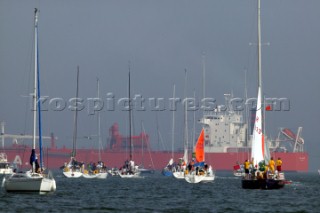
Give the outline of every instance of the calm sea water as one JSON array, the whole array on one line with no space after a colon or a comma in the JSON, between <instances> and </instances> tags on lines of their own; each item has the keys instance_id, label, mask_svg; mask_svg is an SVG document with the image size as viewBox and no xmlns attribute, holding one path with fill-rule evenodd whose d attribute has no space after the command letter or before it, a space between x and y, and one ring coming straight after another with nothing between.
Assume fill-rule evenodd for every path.
<instances>
[{"instance_id":1,"label":"calm sea water","mask_svg":"<svg viewBox=\"0 0 320 213\"><path fill-rule=\"evenodd\" d=\"M17 194L7 193L2 190L0 194L0 211L3 212L176 212L260 212L320 212L320 176L316 173L287 173L286 178L293 181L291 184L280 190L245 190L241 188L241 179L233 176L227 172L217 172L215 181L213 183L201 184L190 184L183 180L178 180L171 177L165 177L158 173L147 175L143 178L139 179L124 179L109 176L104 180L78 178L80 179L67 179L59 172L54 172L57 185L57 190L55 193L46 195L30 194Z\"/></svg>"}]
</instances>

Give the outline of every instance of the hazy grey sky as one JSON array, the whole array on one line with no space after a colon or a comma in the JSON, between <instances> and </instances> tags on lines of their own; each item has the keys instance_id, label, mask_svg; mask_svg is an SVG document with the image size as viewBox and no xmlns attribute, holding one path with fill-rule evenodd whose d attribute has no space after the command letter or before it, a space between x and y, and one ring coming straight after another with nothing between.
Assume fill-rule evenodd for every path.
<instances>
[{"instance_id":1,"label":"hazy grey sky","mask_svg":"<svg viewBox=\"0 0 320 213\"><path fill-rule=\"evenodd\" d=\"M32 83L33 15L35 6L40 9L39 24L39 45L42 95L67 100L75 96L76 66L80 65L80 97L85 99L96 97L96 78L100 78L100 92L103 99L109 91L113 93L116 99L127 96L128 69L128 61L131 62L132 94L141 94L144 98L157 97L168 98L172 96L173 84L176 84L176 97L184 97L184 69L187 69L187 95L192 97L194 89L199 99L202 95L202 77L201 56L205 51L206 59L206 95L217 100L217 104L223 104L223 94L233 92L236 97L243 97L244 89L245 70L247 70L247 84L249 96L255 98L257 91L257 67L256 46L248 43L257 43L256 22L256 0L165 0L161 1L149 0L137 0L87 1L83 0L27 1L0 0L0 96L0 120L6 122L6 133L31 133L32 123L26 96L30 94ZM288 127L295 131L299 126L303 127L302 135L306 141L305 150L309 152L310 158L309 168L313 171L319 167L320 150L318 137L320 113L318 107L320 103L319 87L320 47L319 9L320 0L261 0L262 36L262 43L271 43L262 47L263 87L266 97L289 98L291 105L290 111L282 112L268 112L267 117L267 134L276 138L279 127ZM69 110L57 112L49 109L43 116L44 133L49 134L52 130L59 139L57 143L60 148L62 145L71 146L73 123L73 113ZM143 120L146 131L150 135L153 148L158 148L156 132L156 113L148 109L144 112L135 112L134 116L136 132L140 132L140 122ZM121 133L126 134L128 113L120 110L108 111L104 109L101 113L104 143L108 134L108 128L115 122L119 122ZM171 145L171 132L172 112L166 110L158 113L159 121L159 129L163 139L164 146L169 149ZM95 115L90 117L86 110L79 112L78 133L79 137L87 135L96 134L97 124ZM176 116L176 139L182 143L183 115L180 107ZM79 139L79 146L94 145L93 141ZM190 132L192 127L192 114L189 118ZM201 112L196 112L197 119L201 117Z\"/></svg>"}]
</instances>

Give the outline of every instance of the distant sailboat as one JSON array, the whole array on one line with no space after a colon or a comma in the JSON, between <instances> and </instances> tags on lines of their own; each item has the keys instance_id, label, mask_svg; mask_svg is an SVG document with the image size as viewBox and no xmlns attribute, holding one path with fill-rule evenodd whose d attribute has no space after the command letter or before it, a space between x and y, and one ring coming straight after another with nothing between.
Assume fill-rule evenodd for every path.
<instances>
[{"instance_id":1,"label":"distant sailboat","mask_svg":"<svg viewBox=\"0 0 320 213\"><path fill-rule=\"evenodd\" d=\"M0 175L8 175L13 174L14 169L12 165L8 162L6 153L2 152L4 153L0 153Z\"/></svg>"},{"instance_id":2,"label":"distant sailboat","mask_svg":"<svg viewBox=\"0 0 320 213\"><path fill-rule=\"evenodd\" d=\"M106 179L108 175L104 162L102 162L101 157L101 148L102 144L101 139L101 128L100 115L100 111L97 112L98 124L98 161L97 165L94 165L94 168L89 169L91 170L84 170L83 173L83 177L86 178L91 178ZM100 98L99 83L99 79L97 79L97 96L99 100Z\"/></svg>"},{"instance_id":3,"label":"distant sailboat","mask_svg":"<svg viewBox=\"0 0 320 213\"><path fill-rule=\"evenodd\" d=\"M152 168L150 164L149 167L151 168L145 168L144 163L144 142L146 138L147 135L146 134L143 124L142 120L141 122L141 141L142 147L141 145L142 149L142 161L140 165L138 167L139 172L142 174L153 174L155 172L154 167L153 161L150 153L150 149L149 151L148 149L150 157L151 158Z\"/></svg>"},{"instance_id":4,"label":"distant sailboat","mask_svg":"<svg viewBox=\"0 0 320 213\"><path fill-rule=\"evenodd\" d=\"M265 171L265 165L269 165L270 152L265 140L263 124L264 117L262 112L264 108L262 104L262 87L261 64L261 37L260 14L260 0L258 0L258 90L257 101L255 122L253 132L251 156L251 160L254 167L253 171L251 176L246 175L242 180L242 188L247 189L279 189L284 187L285 183L283 174L278 176L271 174L269 176L267 171ZM263 172L266 175L262 175Z\"/></svg>"},{"instance_id":5,"label":"distant sailboat","mask_svg":"<svg viewBox=\"0 0 320 213\"><path fill-rule=\"evenodd\" d=\"M9 162L8 161L6 152L0 152L0 175L8 175L13 174L14 169L12 164ZM4 151L4 141L5 137L4 134L4 128L5 122L1 122L1 130L2 146L2 150Z\"/></svg>"},{"instance_id":6,"label":"distant sailboat","mask_svg":"<svg viewBox=\"0 0 320 213\"><path fill-rule=\"evenodd\" d=\"M233 167L233 172L234 176L238 177L242 177L245 176L244 164L242 163L241 165L239 162L239 151L238 142L237 145L237 161L235 165ZM248 98L247 91L247 72L245 69L245 92L244 90L245 100L249 99ZM248 107L249 106L245 105L245 123L248 127ZM247 142L249 137L248 135L248 131L246 131L246 140ZM238 136L237 136L238 138L240 137Z\"/></svg>"},{"instance_id":7,"label":"distant sailboat","mask_svg":"<svg viewBox=\"0 0 320 213\"><path fill-rule=\"evenodd\" d=\"M30 159L30 163L32 166L31 170L26 172L13 173L12 175L7 178L5 177L2 182L4 189L8 192L36 192L43 193L54 192L56 189L56 184L55 180L52 175L51 172L45 173L45 169L43 165L42 138L41 114L40 101L38 101L40 98L40 85L38 51L38 11L35 7L34 18L34 38L35 44L34 73L34 80L33 103L33 144ZM39 164L36 154L36 143L37 121L37 117L38 119L39 142L40 164Z\"/></svg>"},{"instance_id":8,"label":"distant sailboat","mask_svg":"<svg viewBox=\"0 0 320 213\"><path fill-rule=\"evenodd\" d=\"M172 123L172 150L171 158L166 166L163 168L162 173L165 176L172 176L174 171L175 171L174 154L174 150L175 132L175 112L174 103L173 105ZM175 101L175 84L173 87L173 101Z\"/></svg>"},{"instance_id":9,"label":"distant sailboat","mask_svg":"<svg viewBox=\"0 0 320 213\"><path fill-rule=\"evenodd\" d=\"M243 164L237 164L233 166L233 172L234 176L239 177L243 177L245 175L244 166Z\"/></svg>"},{"instance_id":10,"label":"distant sailboat","mask_svg":"<svg viewBox=\"0 0 320 213\"><path fill-rule=\"evenodd\" d=\"M202 129L202 130L197 141L197 143L195 147L195 156L196 162L193 166L193 168L189 168L187 173L185 176L185 180L190 183L211 182L215 179L215 175L211 165L207 165L205 162L204 138L204 129Z\"/></svg>"},{"instance_id":11,"label":"distant sailboat","mask_svg":"<svg viewBox=\"0 0 320 213\"><path fill-rule=\"evenodd\" d=\"M132 147L132 138L131 129L132 123L131 125L132 116L131 112L132 108L131 100L130 76L130 66L129 68L129 75L128 73L129 78L128 95L129 95L128 100L129 121L129 146L130 151L129 160L126 160L124 166L120 169L118 173L121 178L138 178L142 176L140 176L140 172L139 170L137 165L136 167L134 160L133 162Z\"/></svg>"},{"instance_id":12,"label":"distant sailboat","mask_svg":"<svg viewBox=\"0 0 320 213\"><path fill-rule=\"evenodd\" d=\"M183 158L181 158L179 159L179 163L177 167L176 171L173 172L173 176L177 179L184 179L185 177L185 172L188 161L188 133L187 114L187 103L185 103L184 106L184 145L184 153ZM186 92L187 76L187 72L185 69L185 84L184 88L185 98L186 96Z\"/></svg>"},{"instance_id":13,"label":"distant sailboat","mask_svg":"<svg viewBox=\"0 0 320 213\"><path fill-rule=\"evenodd\" d=\"M77 123L78 109L78 105L77 105L79 89L78 87L79 83L79 65L77 68L77 77L76 90L75 109L74 122L73 141L73 147L70 160L68 164L67 162L65 166L64 164L63 172L64 176L68 178L78 178L82 176L82 163L78 162L76 159L76 150L77 130Z\"/></svg>"}]
</instances>

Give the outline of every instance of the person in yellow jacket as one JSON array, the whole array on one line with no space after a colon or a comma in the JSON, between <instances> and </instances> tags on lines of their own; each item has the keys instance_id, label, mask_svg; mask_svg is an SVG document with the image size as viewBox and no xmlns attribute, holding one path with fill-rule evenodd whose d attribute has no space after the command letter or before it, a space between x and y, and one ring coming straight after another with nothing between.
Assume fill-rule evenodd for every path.
<instances>
[{"instance_id":1,"label":"person in yellow jacket","mask_svg":"<svg viewBox=\"0 0 320 213\"><path fill-rule=\"evenodd\" d=\"M249 177L249 173L250 163L248 160L245 160L244 165L245 173L245 177L248 178Z\"/></svg>"},{"instance_id":2,"label":"person in yellow jacket","mask_svg":"<svg viewBox=\"0 0 320 213\"><path fill-rule=\"evenodd\" d=\"M276 163L277 168L278 172L281 172L282 161L280 157L278 157L278 159Z\"/></svg>"},{"instance_id":3,"label":"person in yellow jacket","mask_svg":"<svg viewBox=\"0 0 320 213\"><path fill-rule=\"evenodd\" d=\"M275 166L275 160L274 162L273 158L272 156L269 162L269 167L272 173L274 174Z\"/></svg>"}]
</instances>

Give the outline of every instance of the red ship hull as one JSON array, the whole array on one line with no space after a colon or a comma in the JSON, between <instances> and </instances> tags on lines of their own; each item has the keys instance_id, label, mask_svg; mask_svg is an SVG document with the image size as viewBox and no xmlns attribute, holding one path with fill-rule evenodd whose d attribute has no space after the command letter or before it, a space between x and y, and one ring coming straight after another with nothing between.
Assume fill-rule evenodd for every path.
<instances>
[{"instance_id":1,"label":"red ship hull","mask_svg":"<svg viewBox=\"0 0 320 213\"><path fill-rule=\"evenodd\" d=\"M230 152L226 153L205 153L205 160L208 164L212 165L215 170L233 170L233 167L237 162L242 163L247 159L249 159L250 153L244 152ZM172 156L171 152L156 151L146 152L142 155L141 151L137 152L133 152L133 159L137 165L143 164L145 168L152 168L156 170L162 170L167 164ZM283 162L282 169L285 171L291 171L308 172L308 164L309 158L307 152L291 153L282 153L271 153L271 156L275 158L281 157ZM51 169L58 169L70 160L71 149L64 148L56 149L49 148L44 151L44 158L45 166ZM21 167L24 169L29 168L29 159L31 151L29 147L17 147L15 148L8 148L4 150L8 157L8 161L12 162L21 160ZM129 158L128 152L122 151L105 151L101 151L101 160L109 167L119 167L123 166L125 160ZM88 163L98 161L98 150L92 149L78 149L76 155L77 161ZM174 159L176 163L183 155L182 152L174 152Z\"/></svg>"}]
</instances>

